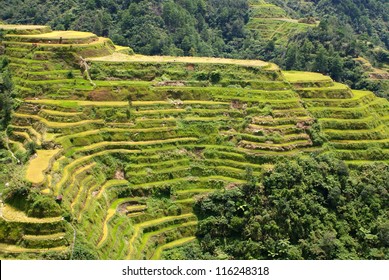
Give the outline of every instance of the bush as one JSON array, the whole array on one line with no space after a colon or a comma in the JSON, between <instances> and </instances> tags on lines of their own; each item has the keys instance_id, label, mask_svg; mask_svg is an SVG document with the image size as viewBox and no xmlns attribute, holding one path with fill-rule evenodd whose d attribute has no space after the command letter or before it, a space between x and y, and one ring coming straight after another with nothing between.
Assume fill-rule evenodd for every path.
<instances>
[{"instance_id":1,"label":"bush","mask_svg":"<svg viewBox=\"0 0 389 280\"><path fill-rule=\"evenodd\" d=\"M214 84L216 84L220 82L222 76L220 72L218 71L212 71L209 76L210 81Z\"/></svg>"},{"instance_id":2,"label":"bush","mask_svg":"<svg viewBox=\"0 0 389 280\"><path fill-rule=\"evenodd\" d=\"M27 213L28 213L29 216L34 217L40 218L47 217L55 217L61 214L61 210L59 205L57 204L53 198L47 196L37 195L34 199Z\"/></svg>"},{"instance_id":3,"label":"bush","mask_svg":"<svg viewBox=\"0 0 389 280\"><path fill-rule=\"evenodd\" d=\"M91 246L86 243L76 240L74 247L72 258L74 260L97 260L98 258L97 256L91 248Z\"/></svg>"},{"instance_id":4,"label":"bush","mask_svg":"<svg viewBox=\"0 0 389 280\"><path fill-rule=\"evenodd\" d=\"M209 77L207 73L203 71L199 71L201 72L197 72L194 76L196 80L200 81L204 81L208 80Z\"/></svg>"}]
</instances>

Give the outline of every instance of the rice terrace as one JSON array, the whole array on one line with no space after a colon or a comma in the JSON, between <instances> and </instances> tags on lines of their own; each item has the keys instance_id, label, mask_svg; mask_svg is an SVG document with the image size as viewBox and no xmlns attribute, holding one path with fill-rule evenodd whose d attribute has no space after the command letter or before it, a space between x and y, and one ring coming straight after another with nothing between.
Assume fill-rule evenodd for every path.
<instances>
[{"instance_id":1,"label":"rice terrace","mask_svg":"<svg viewBox=\"0 0 389 280\"><path fill-rule=\"evenodd\" d=\"M18 93L13 113L5 134L5 146L12 161L22 162L15 173L14 182L23 182L0 203L0 259L68 259L82 255L86 258L111 259L175 259L183 255L174 252L195 246L204 235L199 234L199 207L195 204L212 194L235 189L250 183L266 192L260 178L276 170L278 162L296 158L331 156L345 162L345 167L351 172L369 164L385 166L389 163L389 102L369 91L355 90L318 73L281 70L276 64L262 61L198 57L151 56L135 54L131 48L114 45L112 41L89 32L53 31L47 26L0 25L3 36L0 47L0 61L8 74L0 83L0 88L10 82ZM310 24L297 23L275 9L272 18L253 18L250 27L259 31L268 20L274 27L273 34L277 42L285 39L278 31L280 25L296 28L308 28ZM231 205L226 202L226 207L247 210L247 205ZM258 10L267 8L258 4Z\"/></svg>"}]
</instances>

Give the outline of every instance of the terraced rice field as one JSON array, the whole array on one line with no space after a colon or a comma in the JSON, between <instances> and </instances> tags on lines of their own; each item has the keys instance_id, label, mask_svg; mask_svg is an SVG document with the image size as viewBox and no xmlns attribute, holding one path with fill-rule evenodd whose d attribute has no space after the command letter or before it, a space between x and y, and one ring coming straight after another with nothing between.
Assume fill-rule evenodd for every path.
<instances>
[{"instance_id":1,"label":"terraced rice field","mask_svg":"<svg viewBox=\"0 0 389 280\"><path fill-rule=\"evenodd\" d=\"M365 91L353 91L346 86L335 83L328 77L314 73L280 71L278 67L262 61L242 61L208 58L151 57L114 53L117 47L102 38L92 42L73 42L73 48L64 48L77 58L81 55L87 58L88 70L57 54L59 48L63 52L65 43L46 43L35 49L28 37L12 34L4 43L15 85L20 91L21 103L13 116L8 134L12 150L16 155L25 153L31 142L37 147L37 155L29 161L25 177L51 199L61 199L61 206L67 214L66 220L61 217L33 218L6 205L2 205L0 223L6 228L16 225L22 234L16 234L12 240L0 240L0 253L5 256L23 253L33 256L45 250L70 254L73 243L73 226L79 239L83 238L101 259L160 259L164 251L195 241L197 219L193 212L193 206L197 199L212 192L245 184L249 171L258 178L279 159L305 153L334 153L352 166L373 161L388 161L389 134L388 127L389 102ZM36 33L33 40L62 35L63 39L78 39L78 34L56 33L40 36ZM35 224L43 225L42 231L37 230ZM318 135L325 140L317 142Z\"/></svg>"},{"instance_id":2,"label":"terraced rice field","mask_svg":"<svg viewBox=\"0 0 389 280\"><path fill-rule=\"evenodd\" d=\"M273 40L277 44L285 44L288 42L288 38L298 33L306 31L315 26L318 23L311 24L301 23L296 19L288 18L287 12L281 8L273 4L268 3L265 1L252 0L250 3L250 20L247 26L249 30L256 33L261 38L267 40Z\"/></svg>"},{"instance_id":3,"label":"terraced rice field","mask_svg":"<svg viewBox=\"0 0 389 280\"><path fill-rule=\"evenodd\" d=\"M45 178L44 173L50 166L50 162L54 160L54 156L60 151L58 150L38 150L36 153L36 158L32 159L29 164L26 175L27 180L28 180L34 184L42 184Z\"/></svg>"},{"instance_id":4,"label":"terraced rice field","mask_svg":"<svg viewBox=\"0 0 389 280\"><path fill-rule=\"evenodd\" d=\"M223 64L242 65L247 66L251 66L268 67L277 68L277 66L270 63L258 60L241 60L220 58L202 57L180 57L158 56L130 55L119 53L115 53L109 56L90 58L90 61L116 62L140 62L173 63L191 63L198 64L202 63Z\"/></svg>"}]
</instances>

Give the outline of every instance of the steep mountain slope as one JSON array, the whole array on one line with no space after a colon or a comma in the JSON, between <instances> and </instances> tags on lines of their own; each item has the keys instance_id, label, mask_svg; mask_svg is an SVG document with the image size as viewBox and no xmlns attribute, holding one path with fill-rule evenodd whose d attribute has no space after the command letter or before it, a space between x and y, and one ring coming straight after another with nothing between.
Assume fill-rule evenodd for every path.
<instances>
[{"instance_id":1,"label":"steep mountain slope","mask_svg":"<svg viewBox=\"0 0 389 280\"><path fill-rule=\"evenodd\" d=\"M0 250L2 257L50 258L152 259L161 257L166 249L196 242L197 218L192 209L198 198L218 190L233 188L245 184L250 176L260 178L264 172L272 169L279 159L311 154L330 154L346 161L351 168L372 162L388 163L388 122L389 102L367 91L356 91L327 77L317 73L282 71L275 64L257 60L239 60L201 57L182 57L134 55L130 49L114 45L111 40L87 32L61 31L50 32L48 27L13 26L1 25L0 29L6 33L2 42L4 67L11 80L12 91L19 97L4 137L4 146L11 166L12 155L25 164L17 169L21 178L5 177L8 183L1 203Z\"/></svg>"},{"instance_id":2,"label":"steep mountain slope","mask_svg":"<svg viewBox=\"0 0 389 280\"><path fill-rule=\"evenodd\" d=\"M87 1L75 0L45 1L35 0L3 0L0 12L0 19L8 23L27 24L47 24L58 30L68 30L91 31L100 36L110 37L115 43L132 47L137 53L150 54L178 55L227 56L234 50L238 50L236 45L245 36L243 28L248 19L248 7L247 0L175 0L165 1L153 0L131 1L117 0L91 0Z\"/></svg>"},{"instance_id":3,"label":"steep mountain slope","mask_svg":"<svg viewBox=\"0 0 389 280\"><path fill-rule=\"evenodd\" d=\"M209 56L252 59L260 59L274 62L284 69L318 72L332 77L335 81L345 83L355 89L368 89L382 97L388 98L389 81L388 76L389 54L388 50L389 6L385 0L310 1L290 0L286 1L274 0L194 0L148 1L94 0L85 1L67 0L44 2L36 0L4 0L0 12L0 19L8 23L37 24L48 24L57 30L70 29L84 31L92 31L98 35L108 37L117 44L131 47L138 53L156 55L199 56Z\"/></svg>"},{"instance_id":4,"label":"steep mountain slope","mask_svg":"<svg viewBox=\"0 0 389 280\"><path fill-rule=\"evenodd\" d=\"M373 91L379 96L388 98L389 74L388 70L389 58L388 46L389 30L389 22L388 18L389 8L387 1L361 1L357 0L341 1L309 1L291 0L287 1L269 0L268 3L273 3L278 10L283 10L284 14L298 18L303 22L314 22L315 18L321 21L320 25L316 28L312 28L298 34L292 34L285 43L271 48L272 52L261 51L261 56L267 60L271 59L284 68L289 69L316 71L329 75L337 81L344 82L356 89L369 89Z\"/></svg>"}]
</instances>

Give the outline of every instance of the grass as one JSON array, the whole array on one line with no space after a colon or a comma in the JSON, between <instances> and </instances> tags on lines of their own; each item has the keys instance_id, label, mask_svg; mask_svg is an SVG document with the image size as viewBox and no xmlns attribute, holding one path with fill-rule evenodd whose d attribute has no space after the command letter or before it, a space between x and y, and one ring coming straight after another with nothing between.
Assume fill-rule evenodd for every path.
<instances>
[{"instance_id":1,"label":"grass","mask_svg":"<svg viewBox=\"0 0 389 280\"><path fill-rule=\"evenodd\" d=\"M132 206L127 206L126 209L128 212L137 212L142 211L147 209L147 206L145 205L130 205Z\"/></svg>"},{"instance_id":2,"label":"grass","mask_svg":"<svg viewBox=\"0 0 389 280\"><path fill-rule=\"evenodd\" d=\"M62 239L65 237L65 233L61 232L61 233L50 234L46 235L24 235L23 238L25 240L44 241L42 240L53 240Z\"/></svg>"},{"instance_id":3,"label":"grass","mask_svg":"<svg viewBox=\"0 0 389 280\"><path fill-rule=\"evenodd\" d=\"M94 197L93 196L93 192L97 190L99 186L99 183L97 183L90 187L87 193L86 200L81 207L77 216L77 220L81 221L83 218L85 213L88 209L90 205L91 204Z\"/></svg>"},{"instance_id":4,"label":"grass","mask_svg":"<svg viewBox=\"0 0 389 280\"><path fill-rule=\"evenodd\" d=\"M257 33L264 39L269 40L273 40L278 45L286 45L289 38L298 33L307 31L309 29L316 26L316 24L307 24L298 22L298 20L284 18L279 14L274 14L272 18L271 13L267 13L269 17L259 17L258 13L257 16L254 10L254 14L247 25L248 29Z\"/></svg>"},{"instance_id":5,"label":"grass","mask_svg":"<svg viewBox=\"0 0 389 280\"><path fill-rule=\"evenodd\" d=\"M79 202L81 196L86 192L85 187L86 184L93 180L93 176L91 175L90 175L86 177L80 182L80 188L76 196L71 204L71 209L72 213L75 213L76 211L75 207Z\"/></svg>"},{"instance_id":6,"label":"grass","mask_svg":"<svg viewBox=\"0 0 389 280\"><path fill-rule=\"evenodd\" d=\"M37 150L36 154L37 156L29 162L26 173L26 179L36 185L42 184L45 178L44 173L50 166L50 164L53 158L59 153L58 149L54 150Z\"/></svg>"},{"instance_id":7,"label":"grass","mask_svg":"<svg viewBox=\"0 0 389 280\"><path fill-rule=\"evenodd\" d=\"M251 17L265 18L282 17L286 17L287 15L286 11L281 8L277 6L272 4L263 3L257 4L259 3L254 3L250 5L251 13Z\"/></svg>"},{"instance_id":8,"label":"grass","mask_svg":"<svg viewBox=\"0 0 389 280\"><path fill-rule=\"evenodd\" d=\"M49 115L60 116L68 117L66 116L75 116L82 115L82 112L69 112L57 111L45 109L43 109L40 111Z\"/></svg>"},{"instance_id":9,"label":"grass","mask_svg":"<svg viewBox=\"0 0 389 280\"><path fill-rule=\"evenodd\" d=\"M375 116L372 115L365 118L355 119L350 119L328 118L321 118L319 121L323 129L343 129L341 130L353 129L357 130L360 129L366 129L373 128L379 125L380 125L380 120L375 117Z\"/></svg>"},{"instance_id":10,"label":"grass","mask_svg":"<svg viewBox=\"0 0 389 280\"><path fill-rule=\"evenodd\" d=\"M64 196L68 196L68 194L72 192L76 188L78 192L78 187L76 183L78 181L77 179L79 176L83 178L85 176L81 176L79 175L84 175L92 169L96 164L97 163L93 162L89 164L81 167L73 171L73 172L70 178L70 183L66 189L64 191Z\"/></svg>"},{"instance_id":11,"label":"grass","mask_svg":"<svg viewBox=\"0 0 389 280\"><path fill-rule=\"evenodd\" d=\"M15 37L19 38L38 39L44 39L45 41L50 40L60 40L60 38L63 38L64 40L69 39L85 39L96 38L98 37L94 34L89 32L69 31L54 31L50 32L41 34L23 35L7 35L5 36L9 39L15 39Z\"/></svg>"},{"instance_id":12,"label":"grass","mask_svg":"<svg viewBox=\"0 0 389 280\"><path fill-rule=\"evenodd\" d=\"M14 117L18 118L31 119L41 122L47 126L47 127L54 128L66 128L77 127L82 125L93 124L104 124L104 120L87 120L76 122L63 123L61 122L53 122L46 120L46 119L36 115L32 115L16 113L15 112Z\"/></svg>"},{"instance_id":13,"label":"grass","mask_svg":"<svg viewBox=\"0 0 389 280\"><path fill-rule=\"evenodd\" d=\"M23 145L23 144L17 141L9 140L8 142L10 145L12 151L17 151L19 150L23 152L24 153L28 152L27 151Z\"/></svg>"},{"instance_id":14,"label":"grass","mask_svg":"<svg viewBox=\"0 0 389 280\"><path fill-rule=\"evenodd\" d=\"M303 88L300 90L309 91L320 91L337 90L342 90L346 89L349 90L349 87L347 85L335 82L334 83L334 84L329 87L311 87L313 88L307 87ZM314 73L312 74L316 74L318 73Z\"/></svg>"},{"instance_id":15,"label":"grass","mask_svg":"<svg viewBox=\"0 0 389 280\"><path fill-rule=\"evenodd\" d=\"M90 106L101 107L129 107L129 101L94 101L72 100L64 100L42 99L37 100L26 100L26 102L34 104L51 105L66 108L73 108ZM132 101L132 106L141 106L162 105L172 105L173 101L165 100L156 100L152 101ZM181 103L191 105L195 104L204 105L228 105L228 102L207 101L201 100L185 100Z\"/></svg>"},{"instance_id":16,"label":"grass","mask_svg":"<svg viewBox=\"0 0 389 280\"><path fill-rule=\"evenodd\" d=\"M97 199L101 198L104 193L106 190L111 188L120 186L124 185L128 185L130 183L126 180L120 180L116 179L114 180L110 180L105 183L101 188L98 193L96 197Z\"/></svg>"},{"instance_id":17,"label":"grass","mask_svg":"<svg viewBox=\"0 0 389 280\"><path fill-rule=\"evenodd\" d=\"M62 221L63 217L42 218L37 218L29 217L22 211L20 211L14 208L9 205L3 205L0 212L3 219L8 222L30 223L40 224L47 223L54 223Z\"/></svg>"},{"instance_id":18,"label":"grass","mask_svg":"<svg viewBox=\"0 0 389 280\"><path fill-rule=\"evenodd\" d=\"M373 111L375 106L381 106L385 101L383 103L381 99L375 98L375 99L367 104L363 104L359 106L349 108L337 107L311 107L310 106L309 111L315 115L317 119L324 118L322 116L317 114L323 113L327 116L331 116L336 115L336 118L338 118L338 114L345 114L345 116L340 118L356 118L355 115L360 115L361 117L365 117L369 115Z\"/></svg>"},{"instance_id":19,"label":"grass","mask_svg":"<svg viewBox=\"0 0 389 280\"><path fill-rule=\"evenodd\" d=\"M25 25L7 24L0 24L0 30L37 30L41 29L48 28L48 26L40 25Z\"/></svg>"},{"instance_id":20,"label":"grass","mask_svg":"<svg viewBox=\"0 0 389 280\"><path fill-rule=\"evenodd\" d=\"M169 131L171 131L175 128L169 127L153 127L149 128L143 128L145 129L139 128L104 128L92 130L89 130L77 133L72 134L68 134L65 136L61 136L56 138L57 143L61 143L65 146L65 142L69 141L69 139L83 138L87 138L91 136L97 136L106 133L118 133L123 134L130 133L134 134L139 133L147 133Z\"/></svg>"},{"instance_id":21,"label":"grass","mask_svg":"<svg viewBox=\"0 0 389 280\"><path fill-rule=\"evenodd\" d=\"M113 149L115 150L110 150L104 151L87 156L82 157L77 159L73 161L63 169L62 179L60 181L56 186L54 190L54 194L58 195L62 189L62 188L67 181L72 171L73 173L76 168L77 168L82 165L86 164L91 160L97 157L115 153L124 154L128 154L140 152L137 150L131 150L117 149Z\"/></svg>"},{"instance_id":22,"label":"grass","mask_svg":"<svg viewBox=\"0 0 389 280\"><path fill-rule=\"evenodd\" d=\"M0 244L0 252L8 253L12 254L13 253L21 254L22 253L39 253L54 252L58 252L65 251L69 248L64 246L63 246L51 248L45 248L41 249L33 248L24 248L19 246L1 243Z\"/></svg>"},{"instance_id":23,"label":"grass","mask_svg":"<svg viewBox=\"0 0 389 280\"><path fill-rule=\"evenodd\" d=\"M178 229L188 227L192 227L196 225L197 225L197 221L192 221L194 222L189 222L176 225L172 225L158 230L157 231L149 232L143 235L140 246L139 245L137 256L136 254L135 259L141 259L141 257L142 253L148 244L149 240L158 236L158 235L165 234L168 232L172 231L176 232Z\"/></svg>"},{"instance_id":24,"label":"grass","mask_svg":"<svg viewBox=\"0 0 389 280\"><path fill-rule=\"evenodd\" d=\"M261 165L249 163L247 162L243 162L227 159L206 159L206 162L217 165L219 165L219 166L223 164L238 168L244 169L248 167L254 168L252 169L254 170L262 170Z\"/></svg>"},{"instance_id":25,"label":"grass","mask_svg":"<svg viewBox=\"0 0 389 280\"><path fill-rule=\"evenodd\" d=\"M389 165L389 160L357 160L345 160L346 164L353 166L369 165L372 164L381 163Z\"/></svg>"},{"instance_id":26,"label":"grass","mask_svg":"<svg viewBox=\"0 0 389 280\"><path fill-rule=\"evenodd\" d=\"M307 104L309 108L314 107L341 107L348 108L357 107L365 104L365 105L376 99L376 97L373 92L367 91L362 91L352 90L353 96L354 97L343 99L320 98L310 98L304 99L305 104Z\"/></svg>"},{"instance_id":27,"label":"grass","mask_svg":"<svg viewBox=\"0 0 389 280\"><path fill-rule=\"evenodd\" d=\"M123 203L134 200L134 198L125 198L123 199L119 199L114 202L110 207L107 212L106 218L105 218L103 226L103 231L102 236L99 241L97 245L97 248L99 248L103 245L106 240L108 236L108 224L109 222L116 213L117 209L118 206Z\"/></svg>"},{"instance_id":28,"label":"grass","mask_svg":"<svg viewBox=\"0 0 389 280\"><path fill-rule=\"evenodd\" d=\"M64 205L77 222L77 230L93 244L98 255L103 258L161 258L163 251L193 241L195 237L187 237L195 224L192 206L199 197L223 188L246 183L246 167L252 167L255 177L261 177L265 169L271 169L277 159L304 153L333 153L340 158L347 159L350 168L369 161L373 156L385 163L389 148L388 115L389 103L370 92L350 90L347 86L335 83L329 77L316 73L293 71L281 71L274 65L268 62L212 58L129 55L112 53L116 51L131 52L128 48L115 47L110 40L78 32L54 32L42 34L22 30L23 35L8 36L4 44L8 52L16 87L26 99L14 114L10 130L12 150L23 151L22 141L30 141L42 146L38 151L38 157L30 162L28 176L47 185L45 191L49 195L65 194ZM248 28L255 28L263 38L274 38L277 45L283 43L288 36L311 27L286 17L283 11L263 1L255 1L252 14L258 18L250 22ZM65 52L71 48L76 55L84 57L95 55L100 57L88 59L95 86L84 80L78 67L56 55L57 51ZM24 213L6 206L0 211L7 222L38 223L61 222L61 217L42 219L27 217ZM31 246L44 246L46 240L62 238L64 234L50 231L48 235L25 235L24 239ZM325 146L312 146L309 130L314 121L322 127L317 133L328 138ZM61 157L50 167L53 156L41 154L49 147L61 148ZM212 84L207 77L211 71L219 71L222 76L219 83ZM29 54L32 40L41 40L39 51ZM166 204L158 197L159 192L169 190L166 196L170 203ZM126 180L113 179L119 169L124 172ZM204 72L205 80L201 82L196 75ZM66 79L69 72L74 74L74 79ZM152 208L154 200L160 203L157 208ZM60 36L65 42L57 44ZM62 245L54 241L52 247Z\"/></svg>"},{"instance_id":29,"label":"grass","mask_svg":"<svg viewBox=\"0 0 389 280\"><path fill-rule=\"evenodd\" d=\"M192 236L191 237L187 237L179 239L169 243L163 245L156 248L155 252L151 259L153 260L157 260L161 259L161 256L164 250L166 250L181 246L194 241L195 239L196 241L196 237Z\"/></svg>"},{"instance_id":30,"label":"grass","mask_svg":"<svg viewBox=\"0 0 389 280\"><path fill-rule=\"evenodd\" d=\"M177 167L181 166L186 165L190 162L190 159L186 157L184 158L179 158L171 160L165 160L161 162L159 157L158 157L156 162L151 162L151 158L148 158L147 163L137 163L139 164L131 163L127 166L135 172L138 172L143 169L147 168L151 168L155 167L159 169L161 168L170 167Z\"/></svg>"},{"instance_id":31,"label":"grass","mask_svg":"<svg viewBox=\"0 0 389 280\"><path fill-rule=\"evenodd\" d=\"M42 135L35 130L32 126L16 126L10 125L9 127L14 131L21 130L27 133L28 133L29 137L23 137L30 141L32 141L33 138L34 140L34 142L39 146L41 145L41 141Z\"/></svg>"},{"instance_id":32,"label":"grass","mask_svg":"<svg viewBox=\"0 0 389 280\"><path fill-rule=\"evenodd\" d=\"M189 194L194 194L209 193L214 191L214 189L204 189L194 188L196 189L191 189L177 190L176 193L179 197L183 197L181 196Z\"/></svg>"},{"instance_id":33,"label":"grass","mask_svg":"<svg viewBox=\"0 0 389 280\"><path fill-rule=\"evenodd\" d=\"M182 138L176 138L159 140L141 141L134 141L112 142L101 142L87 146L86 146L79 148L75 148L74 151L79 153L86 152L91 152L95 150L98 150L103 148L107 150L113 148L118 148L118 147L122 148L133 147L143 146L156 145L162 144L177 143L190 142L198 140L197 138L189 137L186 137Z\"/></svg>"},{"instance_id":34,"label":"grass","mask_svg":"<svg viewBox=\"0 0 389 280\"><path fill-rule=\"evenodd\" d=\"M79 38L73 37L75 38L68 38L73 44L61 44L53 42L54 43L44 43L40 42L40 39L50 40L51 38L47 37L43 38L38 36L32 37L23 37L26 42L18 40L18 38L23 39L19 34L14 36L8 35L7 40L3 41L6 45L19 46L23 47L27 46L31 46L31 42L27 41L30 40L39 41L39 45L40 49L43 49L47 51L54 50L59 48L66 49L75 49L75 46L79 50L90 47L103 46L105 42L106 44L111 42L111 40L107 38L92 36L88 38L88 36L80 36ZM57 40L61 37L53 37ZM87 39L94 39L88 41L87 43ZM73 42L70 40L75 40Z\"/></svg>"},{"instance_id":35,"label":"grass","mask_svg":"<svg viewBox=\"0 0 389 280\"><path fill-rule=\"evenodd\" d=\"M132 186L132 188L148 188L165 185L171 185L177 183L190 181L197 182L205 182L216 181L231 182L241 184L243 184L247 182L244 180L228 177L227 176L213 175L214 176L198 177L193 177L179 178L161 181L157 181L153 182L138 184Z\"/></svg>"},{"instance_id":36,"label":"grass","mask_svg":"<svg viewBox=\"0 0 389 280\"><path fill-rule=\"evenodd\" d=\"M152 220L147 221L137 224L134 225L134 232L130 240L129 241L129 252L127 256L127 259L131 259L135 252L135 244L137 240L140 236L145 228L158 225L159 224L163 224L167 222L170 222L183 219L186 220L195 217L193 213L187 213L189 214L185 214L177 216L168 216Z\"/></svg>"},{"instance_id":37,"label":"grass","mask_svg":"<svg viewBox=\"0 0 389 280\"><path fill-rule=\"evenodd\" d=\"M182 57L160 56L155 56L133 55L127 55L120 53L115 53L108 56L103 57L91 58L87 59L90 61L113 62L136 62L159 63L188 63L199 64L203 63L212 64L229 64L246 66L263 67L270 67L273 69L279 69L276 65L262 61L258 60L245 60L229 59L221 58L199 57Z\"/></svg>"},{"instance_id":38,"label":"grass","mask_svg":"<svg viewBox=\"0 0 389 280\"><path fill-rule=\"evenodd\" d=\"M329 136L331 140L360 140L387 139L388 137L389 132L386 126L385 125L381 125L371 129L349 130L347 130L327 129L323 131Z\"/></svg>"},{"instance_id":39,"label":"grass","mask_svg":"<svg viewBox=\"0 0 389 280\"><path fill-rule=\"evenodd\" d=\"M282 71L283 74L285 78L288 82L295 83L315 82L318 81L332 81L332 79L328 76L322 75L324 74L310 72L294 71Z\"/></svg>"},{"instance_id":40,"label":"grass","mask_svg":"<svg viewBox=\"0 0 389 280\"><path fill-rule=\"evenodd\" d=\"M20 138L24 139L24 141L30 142L34 142L31 138L29 134L26 132L22 132L14 131L13 134L14 135L18 138Z\"/></svg>"}]
</instances>

